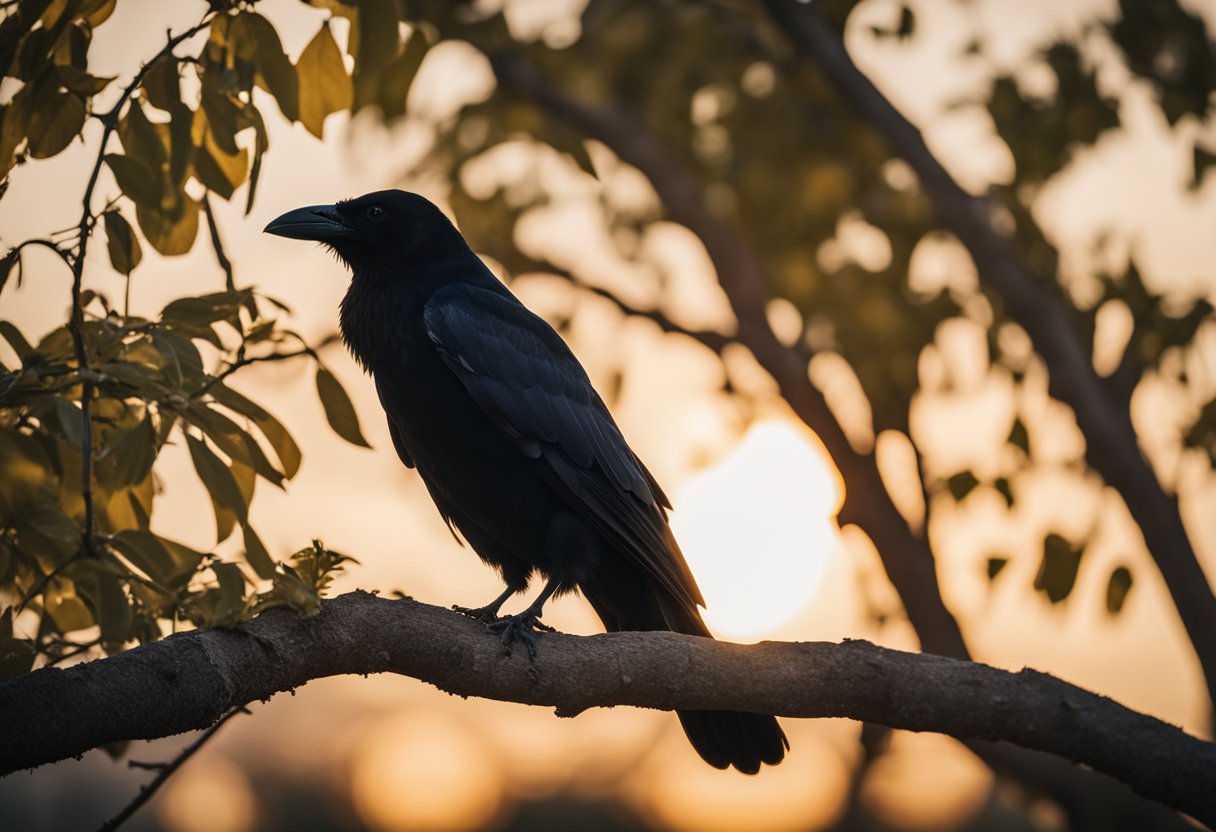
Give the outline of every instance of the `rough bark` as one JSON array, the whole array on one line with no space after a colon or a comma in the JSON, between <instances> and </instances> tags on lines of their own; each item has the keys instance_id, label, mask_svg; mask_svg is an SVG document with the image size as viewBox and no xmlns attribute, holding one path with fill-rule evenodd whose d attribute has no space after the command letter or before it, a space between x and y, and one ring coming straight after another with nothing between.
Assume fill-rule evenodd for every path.
<instances>
[{"instance_id":1,"label":"rough bark","mask_svg":"<svg viewBox=\"0 0 1216 832\"><path fill-rule=\"evenodd\" d=\"M1107 386L1093 368L1088 347L1077 337L1076 313L1058 296L1051 276L1032 273L993 227L989 202L965 192L932 154L918 129L894 107L852 61L838 32L813 8L796 0L765 0L772 17L806 60L814 64L839 94L914 169L943 226L951 230L973 256L982 284L1001 299L1005 312L1025 330L1049 369L1049 393L1072 408L1085 439L1088 464L1119 492L1140 529L1167 586L1201 664L1212 700L1216 701L1216 596L1200 565L1183 524L1176 497L1165 492L1139 447L1124 393Z\"/></svg>"},{"instance_id":2,"label":"rough bark","mask_svg":"<svg viewBox=\"0 0 1216 832\"><path fill-rule=\"evenodd\" d=\"M408 599L388 600L357 591L326 602L318 615L307 619L287 610L272 610L234 629L182 633L111 657L70 667L38 670L0 685L0 771L7 773L76 755L110 741L160 737L209 726L231 709L333 675L391 672L414 677L451 693L555 708L559 716L573 716L589 708L625 705L661 709L735 709L806 718L845 717L915 731L936 731L962 739L1000 740L1058 755L1114 776L1144 795L1210 824L1216 823L1216 747L1113 701L1030 669L1016 673L944 657L890 650L857 640L841 644L769 642L746 646L664 632L611 634L594 636L540 635L538 662L530 666L524 650L504 657L499 640L470 618Z\"/></svg>"}]
</instances>

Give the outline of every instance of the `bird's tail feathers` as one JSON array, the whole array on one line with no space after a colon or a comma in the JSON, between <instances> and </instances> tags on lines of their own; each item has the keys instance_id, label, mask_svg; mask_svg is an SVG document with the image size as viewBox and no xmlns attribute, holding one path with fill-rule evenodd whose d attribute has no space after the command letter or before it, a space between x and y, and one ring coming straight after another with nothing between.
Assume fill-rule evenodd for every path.
<instances>
[{"instance_id":1,"label":"bird's tail feathers","mask_svg":"<svg viewBox=\"0 0 1216 832\"><path fill-rule=\"evenodd\" d=\"M790 744L775 718L769 715L725 710L677 711L682 727L695 750L710 765L719 769L733 767L746 774L757 774L762 764L775 765L781 762ZM625 610L617 607L616 615L600 615L610 630L666 630L691 635L713 638L697 609L669 596L660 589L654 589L650 594L650 603L633 603ZM600 605L589 596L593 605L600 611Z\"/></svg>"}]
</instances>

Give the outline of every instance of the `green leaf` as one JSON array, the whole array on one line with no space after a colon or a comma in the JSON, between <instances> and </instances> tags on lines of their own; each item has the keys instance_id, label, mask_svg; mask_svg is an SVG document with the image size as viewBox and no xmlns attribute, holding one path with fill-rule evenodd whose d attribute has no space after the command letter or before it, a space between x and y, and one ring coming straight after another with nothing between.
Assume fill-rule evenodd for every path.
<instances>
[{"instance_id":1,"label":"green leaf","mask_svg":"<svg viewBox=\"0 0 1216 832\"><path fill-rule=\"evenodd\" d=\"M1133 583L1133 577L1131 571L1125 565L1121 565L1112 571L1108 582L1105 601L1107 611L1113 615L1118 614L1123 608Z\"/></svg>"},{"instance_id":2,"label":"green leaf","mask_svg":"<svg viewBox=\"0 0 1216 832\"><path fill-rule=\"evenodd\" d=\"M1043 592L1053 604L1059 603L1067 598L1075 585L1081 559L1085 548L1084 544L1074 547L1067 539L1056 533L1050 533L1044 538L1043 556L1034 584L1035 589Z\"/></svg>"},{"instance_id":3,"label":"green leaf","mask_svg":"<svg viewBox=\"0 0 1216 832\"><path fill-rule=\"evenodd\" d=\"M370 447L360 430L357 416L352 403L336 377L323 367L318 366L316 377L317 392L324 408L327 419L330 425L337 434L352 444L363 447Z\"/></svg>"},{"instance_id":4,"label":"green leaf","mask_svg":"<svg viewBox=\"0 0 1216 832\"><path fill-rule=\"evenodd\" d=\"M147 118L139 99L134 99L130 104L118 124L118 133L126 156L138 160L147 167L155 179L159 179L159 174L167 157L164 144L157 129ZM156 189L159 193L163 188L158 184Z\"/></svg>"},{"instance_id":5,"label":"green leaf","mask_svg":"<svg viewBox=\"0 0 1216 832\"><path fill-rule=\"evenodd\" d=\"M124 432L111 444L103 448L97 456L96 471L98 479L111 490L117 490L141 483L151 473L158 451L156 434L150 416L145 416L132 428Z\"/></svg>"},{"instance_id":6,"label":"green leaf","mask_svg":"<svg viewBox=\"0 0 1216 832\"><path fill-rule=\"evenodd\" d=\"M358 13L357 26L357 37L354 54L356 74L374 74L389 63L397 54L400 44L398 18L395 5L378 0L357 0Z\"/></svg>"},{"instance_id":7,"label":"green leaf","mask_svg":"<svg viewBox=\"0 0 1216 832\"><path fill-rule=\"evenodd\" d=\"M140 262L142 258L142 249L133 229L117 208L104 212L103 217L107 238L107 248L112 266L117 272L128 276Z\"/></svg>"},{"instance_id":8,"label":"green leaf","mask_svg":"<svg viewBox=\"0 0 1216 832\"><path fill-rule=\"evenodd\" d=\"M425 56L430 48L427 41L419 29L415 29L402 52L380 72L377 81L378 90L375 102L380 106L385 120L392 120L404 114L409 91Z\"/></svg>"},{"instance_id":9,"label":"green leaf","mask_svg":"<svg viewBox=\"0 0 1216 832\"><path fill-rule=\"evenodd\" d=\"M52 157L63 151L82 130L86 116L84 101L78 95L68 92L63 92L52 96L50 100L34 111L29 124L29 152L32 157L40 159Z\"/></svg>"},{"instance_id":10,"label":"green leaf","mask_svg":"<svg viewBox=\"0 0 1216 832\"><path fill-rule=\"evenodd\" d=\"M242 522L246 521L248 509L238 484L231 471L205 443L187 434L186 439L195 469L211 497L216 518L217 542L224 541L231 533L235 524L234 518Z\"/></svg>"},{"instance_id":11,"label":"green leaf","mask_svg":"<svg viewBox=\"0 0 1216 832\"><path fill-rule=\"evenodd\" d=\"M138 569L159 585L168 586L171 578L178 566L169 550L155 534L145 530L123 530L116 533L109 542Z\"/></svg>"},{"instance_id":12,"label":"green leaf","mask_svg":"<svg viewBox=\"0 0 1216 832\"><path fill-rule=\"evenodd\" d=\"M1007 557L994 556L987 558L987 577L990 582L994 580L998 576L1008 563L1009 559Z\"/></svg>"},{"instance_id":13,"label":"green leaf","mask_svg":"<svg viewBox=\"0 0 1216 832\"><path fill-rule=\"evenodd\" d=\"M161 204L161 190L156 175L140 160L127 156L116 154L106 154L104 160L111 170L121 190L138 205L146 205L156 208Z\"/></svg>"},{"instance_id":14,"label":"green leaf","mask_svg":"<svg viewBox=\"0 0 1216 832\"><path fill-rule=\"evenodd\" d=\"M285 476L273 466L253 437L225 415L202 404L195 402L182 412L186 419L204 430L210 439L231 459L246 465L259 475L281 488Z\"/></svg>"},{"instance_id":15,"label":"green leaf","mask_svg":"<svg viewBox=\"0 0 1216 832\"><path fill-rule=\"evenodd\" d=\"M214 399L235 412L252 419L258 426L275 451L287 480L293 478L298 471L302 460L302 455L300 449L286 429L279 421L263 408L228 386L216 383L209 392Z\"/></svg>"},{"instance_id":16,"label":"green leaf","mask_svg":"<svg viewBox=\"0 0 1216 832\"><path fill-rule=\"evenodd\" d=\"M169 328L157 328L151 334L152 342L163 358L162 371L170 384L182 391L193 391L203 384L205 377L201 356L198 350L188 338ZM210 328L206 326L206 332L215 335Z\"/></svg>"},{"instance_id":17,"label":"green leaf","mask_svg":"<svg viewBox=\"0 0 1216 832\"><path fill-rule=\"evenodd\" d=\"M83 446L83 411L73 402L62 396L55 395L53 399L56 416L64 439L73 450L80 451Z\"/></svg>"},{"instance_id":18,"label":"green leaf","mask_svg":"<svg viewBox=\"0 0 1216 832\"><path fill-rule=\"evenodd\" d=\"M254 56L259 81L274 97L284 117L291 121L299 119L299 91L296 71L284 51L277 32L272 24L262 15L246 11L235 18L234 25L243 24L257 46Z\"/></svg>"},{"instance_id":19,"label":"green leaf","mask_svg":"<svg viewBox=\"0 0 1216 832\"><path fill-rule=\"evenodd\" d=\"M299 119L308 131L318 138L322 138L325 118L332 113L349 109L353 100L353 88L339 49L326 21L301 54L297 64L300 97L299 106Z\"/></svg>"},{"instance_id":20,"label":"green leaf","mask_svg":"<svg viewBox=\"0 0 1216 832\"><path fill-rule=\"evenodd\" d=\"M18 275L20 275L20 249L14 248L7 253L0 262L0 292L2 292L14 267L18 268ZM20 285L20 277L17 284Z\"/></svg>"},{"instance_id":21,"label":"green leaf","mask_svg":"<svg viewBox=\"0 0 1216 832\"><path fill-rule=\"evenodd\" d=\"M175 256L187 253L191 248L197 235L198 225L199 203L182 193L177 193L177 209L165 211L150 207L137 201L137 219L144 234L154 249L164 256Z\"/></svg>"},{"instance_id":22,"label":"green leaf","mask_svg":"<svg viewBox=\"0 0 1216 832\"><path fill-rule=\"evenodd\" d=\"M77 67L69 65L61 65L56 67L56 72L62 84L69 90L82 98L88 98L99 93L114 80L116 76L104 77L94 76Z\"/></svg>"},{"instance_id":23,"label":"green leaf","mask_svg":"<svg viewBox=\"0 0 1216 832\"><path fill-rule=\"evenodd\" d=\"M265 546L250 524L246 523L242 526L244 538L245 552L245 558L259 578L266 579L274 578L275 572L275 563Z\"/></svg>"},{"instance_id":24,"label":"green leaf","mask_svg":"<svg viewBox=\"0 0 1216 832\"><path fill-rule=\"evenodd\" d=\"M263 156L269 147L268 133L260 113L256 107L250 106L249 113L255 129L255 145L252 165L249 174L249 185L246 202L245 215L248 216L252 209L260 174Z\"/></svg>"},{"instance_id":25,"label":"green leaf","mask_svg":"<svg viewBox=\"0 0 1216 832\"><path fill-rule=\"evenodd\" d=\"M957 501L961 501L979 484L978 480L970 470L956 473L948 479L946 484L949 491L953 498Z\"/></svg>"},{"instance_id":26,"label":"green leaf","mask_svg":"<svg viewBox=\"0 0 1216 832\"><path fill-rule=\"evenodd\" d=\"M6 320L0 320L0 335L5 339L16 354L19 360L24 362L27 356L33 351L30 345L15 325Z\"/></svg>"},{"instance_id":27,"label":"green leaf","mask_svg":"<svg viewBox=\"0 0 1216 832\"><path fill-rule=\"evenodd\" d=\"M181 101L180 90L180 80L178 72L178 62L175 56L167 54L157 59L145 73L141 86L150 104L169 113Z\"/></svg>"},{"instance_id":28,"label":"green leaf","mask_svg":"<svg viewBox=\"0 0 1216 832\"><path fill-rule=\"evenodd\" d=\"M246 583L244 576L236 564L223 562L217 562L210 565L217 578L219 593L219 602L216 610L221 621L230 621L244 610L245 587Z\"/></svg>"},{"instance_id":29,"label":"green leaf","mask_svg":"<svg viewBox=\"0 0 1216 832\"><path fill-rule=\"evenodd\" d=\"M102 642L110 652L120 647L128 640L133 619L132 612L127 596L118 577L110 572L100 569L94 571L97 585L96 610Z\"/></svg>"}]
</instances>

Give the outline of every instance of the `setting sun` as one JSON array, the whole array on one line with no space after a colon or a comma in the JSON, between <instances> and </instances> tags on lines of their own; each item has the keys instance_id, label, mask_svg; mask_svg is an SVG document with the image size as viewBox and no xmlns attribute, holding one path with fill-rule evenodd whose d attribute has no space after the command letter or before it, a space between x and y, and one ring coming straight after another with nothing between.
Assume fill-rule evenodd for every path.
<instances>
[{"instance_id":1,"label":"setting sun","mask_svg":"<svg viewBox=\"0 0 1216 832\"><path fill-rule=\"evenodd\" d=\"M737 447L716 465L690 480L678 494L672 526L707 601L706 622L722 637L754 640L770 635L811 602L838 537L833 517L840 498L829 464L808 432L789 422L771 420L753 424Z\"/></svg>"}]
</instances>

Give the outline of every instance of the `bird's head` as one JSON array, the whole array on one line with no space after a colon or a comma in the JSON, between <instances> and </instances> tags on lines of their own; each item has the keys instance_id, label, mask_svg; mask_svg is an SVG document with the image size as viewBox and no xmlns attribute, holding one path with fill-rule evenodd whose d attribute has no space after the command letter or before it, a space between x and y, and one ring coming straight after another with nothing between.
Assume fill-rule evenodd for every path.
<instances>
[{"instance_id":1,"label":"bird's head","mask_svg":"<svg viewBox=\"0 0 1216 832\"><path fill-rule=\"evenodd\" d=\"M318 241L329 247L356 272L382 264L403 263L419 264L442 258L467 249L464 239L439 208L422 196L402 190L385 190L332 204L301 207L283 214L269 223L264 232L288 238Z\"/></svg>"}]
</instances>

